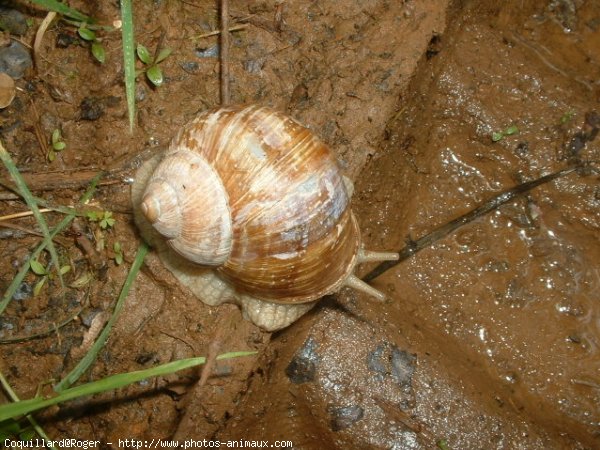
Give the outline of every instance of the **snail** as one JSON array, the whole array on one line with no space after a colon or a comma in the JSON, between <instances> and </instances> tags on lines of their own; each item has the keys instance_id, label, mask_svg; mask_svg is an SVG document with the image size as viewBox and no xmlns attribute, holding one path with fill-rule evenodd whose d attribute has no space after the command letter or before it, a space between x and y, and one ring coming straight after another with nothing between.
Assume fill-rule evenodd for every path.
<instances>
[{"instance_id":1,"label":"snail","mask_svg":"<svg viewBox=\"0 0 600 450\"><path fill-rule=\"evenodd\" d=\"M134 219L143 239L156 249L164 265L203 302L211 306L231 301L241 306L244 317L265 330L272 331L286 327L312 308L320 298L347 286L363 291L382 301L384 295L355 276L353 272L357 264L367 261L396 260L398 253L364 251L357 221L349 207L353 186L351 181L343 176L332 151L309 130L291 118L270 108L253 105L224 107L203 112L178 132L167 150L149 159L138 170L132 188Z\"/></svg>"}]
</instances>

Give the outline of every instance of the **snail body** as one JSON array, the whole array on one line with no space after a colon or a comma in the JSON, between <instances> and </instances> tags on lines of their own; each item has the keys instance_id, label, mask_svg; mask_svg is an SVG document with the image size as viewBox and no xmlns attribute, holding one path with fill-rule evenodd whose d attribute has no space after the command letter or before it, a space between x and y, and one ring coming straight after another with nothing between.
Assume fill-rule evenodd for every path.
<instances>
[{"instance_id":1,"label":"snail body","mask_svg":"<svg viewBox=\"0 0 600 450\"><path fill-rule=\"evenodd\" d=\"M357 222L350 208L351 182L343 176L330 149L309 130L283 114L264 107L254 106L233 106L203 112L180 130L165 152L152 158L141 166L131 189L135 221L144 239L156 249L167 268L200 299L210 305L232 302L240 304L245 316L263 329L274 330L287 326L311 308L318 299L348 284L381 299L383 295L353 275L355 265L363 261L397 259L397 254L363 251Z\"/></svg>"}]
</instances>

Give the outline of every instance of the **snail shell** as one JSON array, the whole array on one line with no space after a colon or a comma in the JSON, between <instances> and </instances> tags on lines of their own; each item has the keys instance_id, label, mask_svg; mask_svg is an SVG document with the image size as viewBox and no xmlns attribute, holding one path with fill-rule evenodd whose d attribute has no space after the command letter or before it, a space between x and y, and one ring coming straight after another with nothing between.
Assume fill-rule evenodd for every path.
<instances>
[{"instance_id":1,"label":"snail shell","mask_svg":"<svg viewBox=\"0 0 600 450\"><path fill-rule=\"evenodd\" d=\"M382 298L382 294L360 281L352 273L357 263L366 260L397 259L397 254L366 252L362 250L358 224L350 208L349 181L344 179L333 154L311 131L281 113L260 106L234 106L203 112L179 131L166 152L151 159L140 168L132 189L135 218L144 238L157 249L168 268L206 303L215 305L228 300L241 304L245 315L260 326L270 330L282 328L312 307L316 300L348 284Z\"/></svg>"}]
</instances>

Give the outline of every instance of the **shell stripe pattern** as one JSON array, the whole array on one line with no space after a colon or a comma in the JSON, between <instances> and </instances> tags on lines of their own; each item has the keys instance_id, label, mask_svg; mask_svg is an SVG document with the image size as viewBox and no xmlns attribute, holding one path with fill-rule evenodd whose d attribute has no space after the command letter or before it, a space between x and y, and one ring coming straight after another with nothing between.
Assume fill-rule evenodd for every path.
<instances>
[{"instance_id":1,"label":"shell stripe pattern","mask_svg":"<svg viewBox=\"0 0 600 450\"><path fill-rule=\"evenodd\" d=\"M255 106L239 107L222 108L205 112L181 130L170 146L168 154L184 151L196 152L218 173L228 201L232 227L231 249L224 264L218 268L219 273L243 292L279 303L297 303L311 301L338 289L353 269L360 244L360 233L349 206L349 198L336 160L329 148L304 127L286 116L267 108ZM201 202L209 212L214 209L208 205L213 199L206 196Z\"/></svg>"}]
</instances>

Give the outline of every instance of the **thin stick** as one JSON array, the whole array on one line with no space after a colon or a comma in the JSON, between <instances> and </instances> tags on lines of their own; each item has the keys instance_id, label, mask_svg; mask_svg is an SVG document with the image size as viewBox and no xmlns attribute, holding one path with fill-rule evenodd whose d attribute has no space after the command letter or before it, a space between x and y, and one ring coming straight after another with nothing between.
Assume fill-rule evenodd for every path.
<instances>
[{"instance_id":1,"label":"thin stick","mask_svg":"<svg viewBox=\"0 0 600 450\"><path fill-rule=\"evenodd\" d=\"M221 34L222 30L218 29L220 30L216 30L195 36L193 36L189 39L193 39L196 40L205 38ZM248 24L240 24L232 26L227 30L230 32L239 31L244 29L247 28Z\"/></svg>"},{"instance_id":2,"label":"thin stick","mask_svg":"<svg viewBox=\"0 0 600 450\"><path fill-rule=\"evenodd\" d=\"M40 49L43 38L46 31L51 22L52 22L58 13L51 11L46 16L42 22L36 33L33 48L35 67L38 72L40 71Z\"/></svg>"},{"instance_id":3,"label":"thin stick","mask_svg":"<svg viewBox=\"0 0 600 450\"><path fill-rule=\"evenodd\" d=\"M221 81L220 85L221 91L221 103L223 106L230 103L229 80L229 65L228 61L229 41L229 25L228 0L221 0L221 37L220 60L220 69Z\"/></svg>"},{"instance_id":4,"label":"thin stick","mask_svg":"<svg viewBox=\"0 0 600 450\"><path fill-rule=\"evenodd\" d=\"M33 215L33 211L23 211L25 212L16 213L3 216L0 216L0 222L3 221L30 216ZM44 213L49 212L54 210L48 208L44 208L39 210L40 213Z\"/></svg>"},{"instance_id":5,"label":"thin stick","mask_svg":"<svg viewBox=\"0 0 600 450\"><path fill-rule=\"evenodd\" d=\"M38 232L22 226L8 222L4 221L0 223L0 228L10 229L22 232L28 234L36 236L44 237L42 233ZM53 240L58 243L63 247L68 248L71 246L72 242L66 239L60 238L54 235Z\"/></svg>"},{"instance_id":6,"label":"thin stick","mask_svg":"<svg viewBox=\"0 0 600 450\"><path fill-rule=\"evenodd\" d=\"M378 265L370 272L362 278L365 282L370 282L398 264L424 248L431 246L433 243L443 238L462 226L494 210L518 196L528 192L534 188L558 178L569 174L584 166L580 163L541 177L537 179L521 184L502 192L491 198L481 205L457 218L435 229L431 232L423 236L415 241L411 239L404 248L399 251L399 259L395 261L386 261Z\"/></svg>"}]
</instances>

